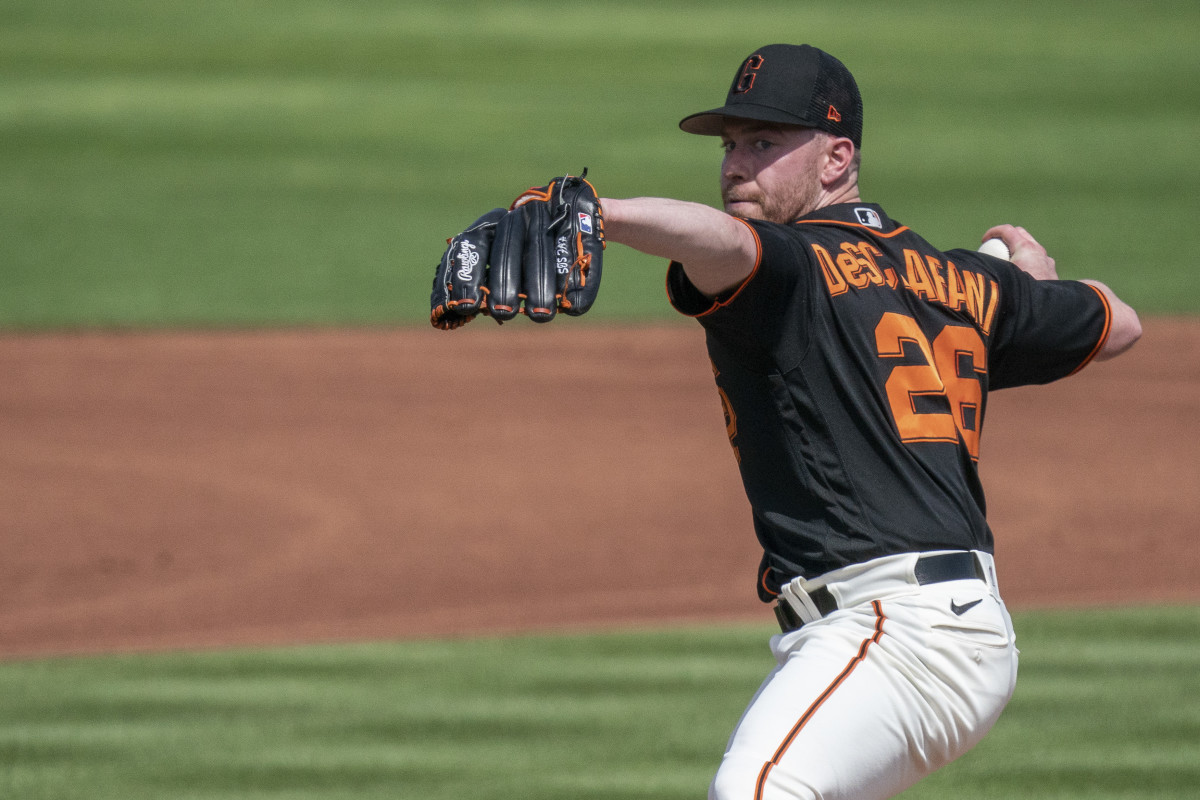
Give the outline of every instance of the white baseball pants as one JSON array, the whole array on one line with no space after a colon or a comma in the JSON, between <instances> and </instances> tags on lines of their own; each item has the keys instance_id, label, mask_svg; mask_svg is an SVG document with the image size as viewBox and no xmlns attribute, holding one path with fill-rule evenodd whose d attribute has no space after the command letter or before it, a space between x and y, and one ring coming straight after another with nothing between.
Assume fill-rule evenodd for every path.
<instances>
[{"instance_id":1,"label":"white baseball pants","mask_svg":"<svg viewBox=\"0 0 1200 800\"><path fill-rule=\"evenodd\" d=\"M913 578L916 554L889 557L846 568L811 581L796 580L805 590L824 585L838 601L839 609L790 633L773 636L770 645L778 663L757 692L734 731L709 792L709 800L869 800L892 797L969 750L991 729L1014 691L1018 658L1011 621L996 586L992 556L978 552L988 580L956 580L922 586Z\"/></svg>"}]
</instances>

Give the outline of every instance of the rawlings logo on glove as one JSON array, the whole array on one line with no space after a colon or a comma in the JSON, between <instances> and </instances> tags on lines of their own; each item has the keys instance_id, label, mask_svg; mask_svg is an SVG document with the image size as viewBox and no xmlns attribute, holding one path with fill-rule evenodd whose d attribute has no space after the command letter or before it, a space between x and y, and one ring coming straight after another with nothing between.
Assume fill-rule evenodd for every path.
<instances>
[{"instance_id":1,"label":"rawlings logo on glove","mask_svg":"<svg viewBox=\"0 0 1200 800\"><path fill-rule=\"evenodd\" d=\"M565 176L552 180L547 186L531 188L516 198L508 210L496 208L479 218L469 228L451 239L436 271L431 296L431 324L442 330L457 329L482 312L503 323L521 313L540 323L552 320L559 310L574 317L589 311L599 291L604 243L602 210L595 190L586 179L586 168L580 177Z\"/></svg>"}]
</instances>

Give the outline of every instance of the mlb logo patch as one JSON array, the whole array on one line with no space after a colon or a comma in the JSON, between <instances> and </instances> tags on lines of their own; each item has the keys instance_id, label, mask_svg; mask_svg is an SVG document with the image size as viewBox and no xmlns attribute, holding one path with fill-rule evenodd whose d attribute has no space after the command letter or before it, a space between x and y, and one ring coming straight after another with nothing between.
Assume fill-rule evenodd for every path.
<instances>
[{"instance_id":1,"label":"mlb logo patch","mask_svg":"<svg viewBox=\"0 0 1200 800\"><path fill-rule=\"evenodd\" d=\"M878 213L869 208L857 208L854 213L861 224L879 229L883 229L882 221Z\"/></svg>"},{"instance_id":2,"label":"mlb logo patch","mask_svg":"<svg viewBox=\"0 0 1200 800\"><path fill-rule=\"evenodd\" d=\"M580 230L584 233L590 234L593 233L592 220L591 216L588 214L580 212L578 216Z\"/></svg>"}]
</instances>

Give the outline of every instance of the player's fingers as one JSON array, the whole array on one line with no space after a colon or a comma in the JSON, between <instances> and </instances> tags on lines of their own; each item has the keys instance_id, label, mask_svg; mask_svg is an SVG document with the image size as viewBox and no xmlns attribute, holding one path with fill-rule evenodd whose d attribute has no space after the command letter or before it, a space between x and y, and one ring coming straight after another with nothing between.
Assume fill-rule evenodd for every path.
<instances>
[{"instance_id":1,"label":"player's fingers","mask_svg":"<svg viewBox=\"0 0 1200 800\"><path fill-rule=\"evenodd\" d=\"M1009 248L1014 253L1018 247L1039 249L1044 251L1043 247L1029 231L1023 227L1009 224L1004 224L991 227L982 237L982 241L992 238L1000 238Z\"/></svg>"},{"instance_id":2,"label":"player's fingers","mask_svg":"<svg viewBox=\"0 0 1200 800\"><path fill-rule=\"evenodd\" d=\"M1016 238L1018 229L1014 226L1009 224L1002 224L991 227L985 232L981 238L981 242L994 238L998 238L1008 246L1011 252Z\"/></svg>"},{"instance_id":3,"label":"player's fingers","mask_svg":"<svg viewBox=\"0 0 1200 800\"><path fill-rule=\"evenodd\" d=\"M1025 272L1040 280L1057 279L1056 262L1045 249L1025 228L1008 224L992 226L983 236L984 241L991 238L1000 238L1006 245L1010 253L1009 259Z\"/></svg>"},{"instance_id":4,"label":"player's fingers","mask_svg":"<svg viewBox=\"0 0 1200 800\"><path fill-rule=\"evenodd\" d=\"M1004 242L1009 251L1011 259L1015 262L1029 259L1050 260L1052 265L1052 259L1048 258L1045 249L1024 227L1007 224L991 227L983 236L981 241L997 238Z\"/></svg>"},{"instance_id":5,"label":"player's fingers","mask_svg":"<svg viewBox=\"0 0 1200 800\"><path fill-rule=\"evenodd\" d=\"M1048 258L1045 248L1024 228L1019 226L1012 226L1011 243L1006 242L1014 255L1025 254L1042 258Z\"/></svg>"}]
</instances>

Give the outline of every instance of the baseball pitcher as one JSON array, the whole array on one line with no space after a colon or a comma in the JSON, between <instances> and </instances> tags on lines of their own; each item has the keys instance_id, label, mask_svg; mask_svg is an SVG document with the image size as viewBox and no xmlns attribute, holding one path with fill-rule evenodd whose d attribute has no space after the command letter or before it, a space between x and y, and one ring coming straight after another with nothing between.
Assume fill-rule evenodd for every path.
<instances>
[{"instance_id":1,"label":"baseball pitcher","mask_svg":"<svg viewBox=\"0 0 1200 800\"><path fill-rule=\"evenodd\" d=\"M702 327L763 558L753 583L761 600L773 606L781 631L769 642L777 662L735 727L709 792L712 800L864 800L891 797L969 750L994 724L1013 692L1018 667L1013 628L1002 597L978 467L988 394L995 389L1054 381L1129 349L1142 333L1136 313L1101 282L1058 280L1054 261L1027 231L1011 225L993 226L982 238L1003 240L1011 261L967 249L942 251L859 195L864 106L852 74L833 56L809 45L774 44L756 50L737 67L723 105L682 119L683 132L721 138L720 192L724 210L665 198L600 199L584 176L559 178L486 215L450 241L434 280L431 320L440 329L456 328L482 313L503 321L521 313L539 321L587 311L596 298L606 237L668 260L668 300Z\"/></svg>"}]
</instances>

